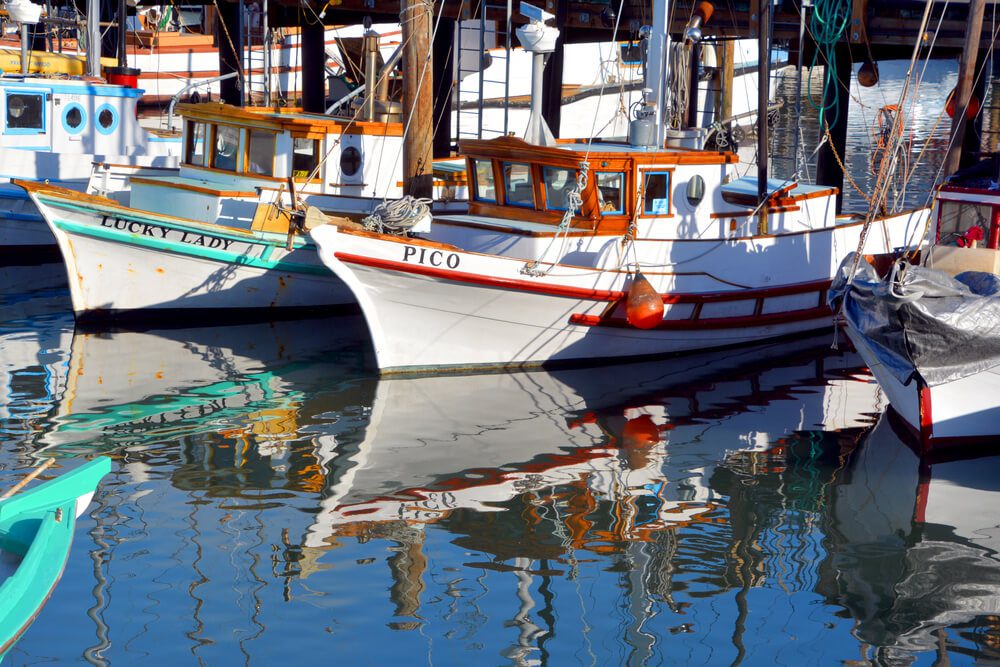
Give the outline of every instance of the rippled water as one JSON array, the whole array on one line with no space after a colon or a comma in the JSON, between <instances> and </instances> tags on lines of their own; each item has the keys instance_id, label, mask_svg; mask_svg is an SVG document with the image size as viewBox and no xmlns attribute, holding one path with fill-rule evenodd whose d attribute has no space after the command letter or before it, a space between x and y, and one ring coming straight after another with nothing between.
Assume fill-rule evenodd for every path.
<instances>
[{"instance_id":1,"label":"rippled water","mask_svg":"<svg viewBox=\"0 0 1000 667\"><path fill-rule=\"evenodd\" d=\"M1000 456L931 465L919 461L883 414L883 399L853 352L829 350L830 336L715 355L622 366L535 373L377 380L359 317L214 328L75 334L59 265L0 268L5 291L0 297L0 485L9 485L43 456L54 456L63 470L98 452L114 457L114 469L79 525L65 576L38 620L7 657L8 663L229 664L334 661L343 664L839 664L974 663L1000 660Z\"/></svg>"},{"instance_id":2,"label":"rippled water","mask_svg":"<svg viewBox=\"0 0 1000 667\"><path fill-rule=\"evenodd\" d=\"M226 327L75 333L61 264L0 267L0 486L8 486L47 455L64 471L101 452L114 458L114 467L79 526L64 578L38 620L6 658L9 665L55 663L210 665L333 662L344 664L640 664L729 665L994 664L1000 657L1000 455L932 463L918 459L883 410L884 400L856 354L830 349L831 336L670 361L553 372L377 380L361 318L347 317ZM947 62L921 88L929 112L912 129L932 146L906 195L919 198L941 156L942 136L931 116L955 80ZM853 109L848 160L858 185L870 186L865 112ZM869 108L893 101L891 65L882 64L886 88L861 91ZM775 130L775 145L789 146L788 105ZM863 207L848 186L848 211Z\"/></svg>"}]
</instances>

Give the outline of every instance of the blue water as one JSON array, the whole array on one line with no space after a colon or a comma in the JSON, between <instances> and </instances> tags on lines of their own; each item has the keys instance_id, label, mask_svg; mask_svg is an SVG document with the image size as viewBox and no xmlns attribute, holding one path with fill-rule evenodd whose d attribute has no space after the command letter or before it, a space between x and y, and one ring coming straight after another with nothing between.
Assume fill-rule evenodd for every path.
<instances>
[{"instance_id":1,"label":"blue water","mask_svg":"<svg viewBox=\"0 0 1000 667\"><path fill-rule=\"evenodd\" d=\"M1000 660L1000 457L922 464L884 413L884 401L855 353L830 349L831 335L726 353L622 366L534 373L377 380L363 322L357 316L221 327L75 334L60 264L0 268L0 486L8 486L46 455L57 458L56 474L100 453L114 458L114 468L80 522L64 577L34 625L8 655L6 664L421 664L661 664L698 665L979 664Z\"/></svg>"}]
</instances>

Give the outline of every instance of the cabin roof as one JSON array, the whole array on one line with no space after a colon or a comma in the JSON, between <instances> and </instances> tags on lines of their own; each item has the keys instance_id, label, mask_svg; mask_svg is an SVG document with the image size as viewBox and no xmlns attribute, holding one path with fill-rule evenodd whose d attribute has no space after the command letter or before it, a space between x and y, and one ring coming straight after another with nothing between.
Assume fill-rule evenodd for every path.
<instances>
[{"instance_id":1,"label":"cabin roof","mask_svg":"<svg viewBox=\"0 0 1000 667\"><path fill-rule=\"evenodd\" d=\"M594 166L595 161L604 159L621 161L629 158L640 164L724 164L737 162L738 158L734 153L718 151L685 149L672 147L658 148L638 147L623 143L602 141L569 143L561 143L556 146L544 146L532 144L514 136L505 136L487 140L463 140L459 142L459 154L477 158L495 158L518 161L546 163L555 166L576 166L585 158Z\"/></svg>"},{"instance_id":2,"label":"cabin roof","mask_svg":"<svg viewBox=\"0 0 1000 667\"><path fill-rule=\"evenodd\" d=\"M204 122L226 124L310 134L367 134L383 136L402 136L402 123L361 121L305 112L298 108L276 108L242 107L216 102L205 102L196 104L185 103L178 105L178 113L186 119Z\"/></svg>"},{"instance_id":3,"label":"cabin roof","mask_svg":"<svg viewBox=\"0 0 1000 667\"><path fill-rule=\"evenodd\" d=\"M53 93L76 94L85 94L106 97L138 98L143 95L144 90L106 83L100 80L79 78L55 78L39 75L4 74L0 75L0 85L6 88L44 89Z\"/></svg>"}]
</instances>

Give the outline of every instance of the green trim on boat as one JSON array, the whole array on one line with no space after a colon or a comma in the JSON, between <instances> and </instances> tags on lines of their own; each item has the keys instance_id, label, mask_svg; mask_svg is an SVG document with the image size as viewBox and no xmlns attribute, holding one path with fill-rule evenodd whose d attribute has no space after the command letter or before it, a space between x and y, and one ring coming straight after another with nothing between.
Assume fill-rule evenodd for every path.
<instances>
[{"instance_id":1,"label":"green trim on boat","mask_svg":"<svg viewBox=\"0 0 1000 667\"><path fill-rule=\"evenodd\" d=\"M280 260L275 261L247 256L221 250L201 247L190 243L175 242L137 234L131 232L57 219L53 221L59 229L77 234L124 244L165 251L219 262L269 270L315 275L332 275L328 268L321 264L312 265ZM253 238L230 237L241 242L261 243ZM212 232L197 231L196 234L206 234L223 238L231 238Z\"/></svg>"}]
</instances>

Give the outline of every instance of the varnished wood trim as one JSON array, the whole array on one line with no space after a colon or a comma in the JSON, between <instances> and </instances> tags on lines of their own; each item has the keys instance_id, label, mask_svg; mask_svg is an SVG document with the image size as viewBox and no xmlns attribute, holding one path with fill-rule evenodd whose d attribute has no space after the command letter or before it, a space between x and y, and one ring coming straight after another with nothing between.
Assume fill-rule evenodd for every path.
<instances>
[{"instance_id":1,"label":"varnished wood trim","mask_svg":"<svg viewBox=\"0 0 1000 667\"><path fill-rule=\"evenodd\" d=\"M176 189L222 197L233 197L242 198L257 197L257 192L253 191L223 190L169 181L145 178L141 177L132 177L130 180L133 185L143 185Z\"/></svg>"}]
</instances>

